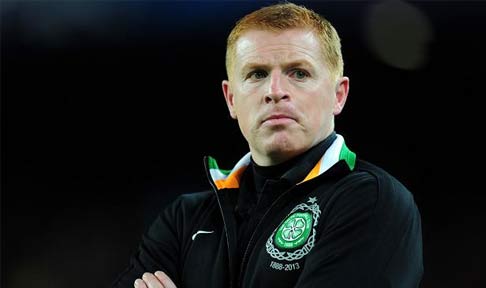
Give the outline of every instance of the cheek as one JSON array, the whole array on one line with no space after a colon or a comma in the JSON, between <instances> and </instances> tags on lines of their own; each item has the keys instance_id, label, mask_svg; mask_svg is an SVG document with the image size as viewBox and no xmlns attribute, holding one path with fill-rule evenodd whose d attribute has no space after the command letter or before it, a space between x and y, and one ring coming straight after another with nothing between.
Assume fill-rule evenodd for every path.
<instances>
[{"instance_id":1,"label":"cheek","mask_svg":"<svg viewBox=\"0 0 486 288\"><path fill-rule=\"evenodd\" d=\"M235 113L236 113L239 124L239 125L243 130L247 131L251 125L252 117L255 117L252 115L255 115L254 111L251 111L251 105L249 105L248 101L243 101L239 100L241 101L235 102Z\"/></svg>"},{"instance_id":2,"label":"cheek","mask_svg":"<svg viewBox=\"0 0 486 288\"><path fill-rule=\"evenodd\" d=\"M334 103L330 97L326 97L321 95L312 95L303 105L300 110L304 113L305 117L308 121L317 125L326 119L333 114L334 107Z\"/></svg>"},{"instance_id":3,"label":"cheek","mask_svg":"<svg viewBox=\"0 0 486 288\"><path fill-rule=\"evenodd\" d=\"M256 95L259 95L254 92L247 93L249 92L240 90L237 97L235 97L235 109L237 114L239 118L243 118L248 119L254 116L258 107L257 99Z\"/></svg>"},{"instance_id":4,"label":"cheek","mask_svg":"<svg viewBox=\"0 0 486 288\"><path fill-rule=\"evenodd\" d=\"M310 95L305 102L306 103L302 103L303 107L303 112L304 110L306 114L312 114L313 118L317 114L319 114L323 112L325 105L329 105L325 99L322 95Z\"/></svg>"}]
</instances>

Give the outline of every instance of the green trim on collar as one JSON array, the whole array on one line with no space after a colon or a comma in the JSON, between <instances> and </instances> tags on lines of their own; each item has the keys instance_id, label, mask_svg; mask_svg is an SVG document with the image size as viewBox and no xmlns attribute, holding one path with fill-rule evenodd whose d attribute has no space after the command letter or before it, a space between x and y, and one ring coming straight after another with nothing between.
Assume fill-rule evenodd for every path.
<instances>
[{"instance_id":1,"label":"green trim on collar","mask_svg":"<svg viewBox=\"0 0 486 288\"><path fill-rule=\"evenodd\" d=\"M339 156L339 160L344 160L347 164L349 168L352 171L354 169L356 162L356 154L350 150L349 149L344 142L343 142L341 150Z\"/></svg>"},{"instance_id":2,"label":"green trim on collar","mask_svg":"<svg viewBox=\"0 0 486 288\"><path fill-rule=\"evenodd\" d=\"M208 156L208 165L209 169L213 169L217 170L226 176L230 174L231 170L220 169L218 166L217 162L214 157Z\"/></svg>"}]
</instances>

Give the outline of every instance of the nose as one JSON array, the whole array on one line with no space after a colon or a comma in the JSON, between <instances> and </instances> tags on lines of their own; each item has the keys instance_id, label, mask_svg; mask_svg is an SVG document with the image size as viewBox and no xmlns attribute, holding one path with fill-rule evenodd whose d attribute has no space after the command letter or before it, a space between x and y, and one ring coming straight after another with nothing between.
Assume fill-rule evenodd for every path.
<instances>
[{"instance_id":1,"label":"nose","mask_svg":"<svg viewBox=\"0 0 486 288\"><path fill-rule=\"evenodd\" d=\"M277 70L272 72L270 76L269 86L266 94L265 95L265 103L269 103L274 102L276 103L283 100L287 100L289 99L289 95L288 91L286 87L286 78L281 72Z\"/></svg>"}]
</instances>

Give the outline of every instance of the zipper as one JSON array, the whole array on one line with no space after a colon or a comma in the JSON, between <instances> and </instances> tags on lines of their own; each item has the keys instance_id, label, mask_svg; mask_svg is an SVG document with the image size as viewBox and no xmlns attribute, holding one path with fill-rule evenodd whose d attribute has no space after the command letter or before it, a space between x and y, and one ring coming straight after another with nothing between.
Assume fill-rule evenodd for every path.
<instances>
[{"instance_id":1,"label":"zipper","mask_svg":"<svg viewBox=\"0 0 486 288\"><path fill-rule=\"evenodd\" d=\"M217 199L221 214L222 214L224 229L226 236L227 249L228 255L229 267L230 275L229 280L230 278L229 288L233 287L233 267L232 263L233 263L230 247L229 238L229 234L227 230L227 224L225 218L222 204L218 195L218 190L210 174L209 173L209 168L207 165L207 157L204 157L204 165L206 173L206 177L207 176L211 186L216 195L216 199Z\"/></svg>"},{"instance_id":2,"label":"zipper","mask_svg":"<svg viewBox=\"0 0 486 288\"><path fill-rule=\"evenodd\" d=\"M266 217L267 215L285 195L289 193L294 187L290 187L287 191L284 191L270 206L264 214L256 226L250 238L246 247L245 252L243 256L241 265L240 270L237 281L238 281L238 287L241 287L242 283L242 276L245 269L248 256L250 246L252 246L255 236L256 232L263 221Z\"/></svg>"}]
</instances>

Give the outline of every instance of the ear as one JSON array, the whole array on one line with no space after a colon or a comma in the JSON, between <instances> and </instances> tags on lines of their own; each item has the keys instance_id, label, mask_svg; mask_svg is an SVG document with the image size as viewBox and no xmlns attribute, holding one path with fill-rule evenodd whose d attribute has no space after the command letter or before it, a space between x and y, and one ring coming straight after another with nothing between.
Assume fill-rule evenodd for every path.
<instances>
[{"instance_id":1,"label":"ear","mask_svg":"<svg viewBox=\"0 0 486 288\"><path fill-rule=\"evenodd\" d=\"M340 114L344 107L349 91L349 78L347 77L341 77L338 81L336 87L336 101L334 105L333 114L336 115Z\"/></svg>"},{"instance_id":2,"label":"ear","mask_svg":"<svg viewBox=\"0 0 486 288\"><path fill-rule=\"evenodd\" d=\"M235 111L234 100L234 95L231 89L230 84L228 80L223 80L222 82L222 86L223 92L226 102L228 108L231 116L233 119L237 119L237 116Z\"/></svg>"}]
</instances>

